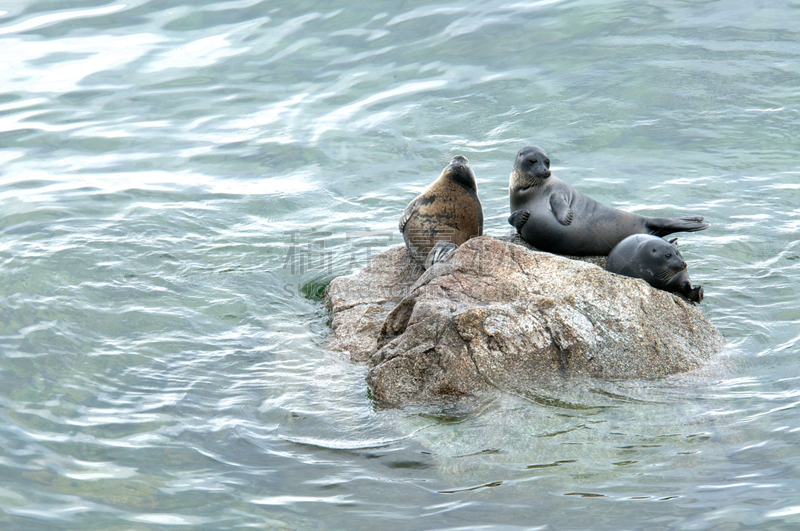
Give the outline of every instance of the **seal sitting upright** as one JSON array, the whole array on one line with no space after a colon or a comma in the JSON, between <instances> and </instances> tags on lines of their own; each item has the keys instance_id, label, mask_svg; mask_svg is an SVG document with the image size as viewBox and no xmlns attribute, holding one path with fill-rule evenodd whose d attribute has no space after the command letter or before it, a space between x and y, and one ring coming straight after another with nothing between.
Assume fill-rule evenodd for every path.
<instances>
[{"instance_id":1,"label":"seal sitting upright","mask_svg":"<svg viewBox=\"0 0 800 531\"><path fill-rule=\"evenodd\" d=\"M697 302L702 301L704 294L702 286L692 287L687 271L687 265L675 243L677 239L667 241L657 236L641 234L636 234L626 238L613 249L607 258L606 269L611 272L630 277L640 278L648 282L651 286L662 290L680 293L690 300Z\"/></svg>"},{"instance_id":2,"label":"seal sitting upright","mask_svg":"<svg viewBox=\"0 0 800 531\"><path fill-rule=\"evenodd\" d=\"M474 174L465 157L459 155L454 157L438 178L422 193L407 206L399 222L399 230L403 235L405 243L412 257L426 268L435 262L446 258L455 247L462 244L472 237L483 235L483 216L482 207L477 194L477 184ZM435 256L427 257L433 249Z\"/></svg>"},{"instance_id":3,"label":"seal sitting upright","mask_svg":"<svg viewBox=\"0 0 800 531\"><path fill-rule=\"evenodd\" d=\"M563 181L551 175L550 161L539 147L529 146L522 149L518 154L511 174L509 187L511 214L508 220L526 242L543 251L575 256L606 255L621 241L631 234L648 234L662 236L681 231L699 231L709 227L700 216L674 219L666 218L648 218L608 207L590 198Z\"/></svg>"}]
</instances>

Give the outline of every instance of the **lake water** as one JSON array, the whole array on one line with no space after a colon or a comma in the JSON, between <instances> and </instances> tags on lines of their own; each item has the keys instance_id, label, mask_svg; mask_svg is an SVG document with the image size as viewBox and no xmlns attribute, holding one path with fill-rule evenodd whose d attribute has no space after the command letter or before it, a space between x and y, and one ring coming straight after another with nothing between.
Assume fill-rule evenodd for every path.
<instances>
[{"instance_id":1,"label":"lake water","mask_svg":"<svg viewBox=\"0 0 800 531\"><path fill-rule=\"evenodd\" d=\"M0 529L475 529L797 529L800 519L800 2L557 0L370 1L0 0L0 429ZM477 175L488 235L508 235L508 175L518 148L535 143L549 152L555 174L602 202L645 215L704 215L711 229L679 237L694 283L705 286L704 311L730 343L717 365L701 373L652 382L583 382L525 397L497 392L450 403L388 408L370 400L363 367L324 349L328 316L317 295L333 277L357 271L376 253L403 242L395 226L403 209L457 153L468 156Z\"/></svg>"}]
</instances>

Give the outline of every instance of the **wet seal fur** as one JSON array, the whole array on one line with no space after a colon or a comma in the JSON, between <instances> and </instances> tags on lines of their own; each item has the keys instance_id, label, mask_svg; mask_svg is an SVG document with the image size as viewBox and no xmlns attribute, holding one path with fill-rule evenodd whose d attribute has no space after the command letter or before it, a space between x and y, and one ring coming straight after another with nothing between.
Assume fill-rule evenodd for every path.
<instances>
[{"instance_id":1,"label":"wet seal fur","mask_svg":"<svg viewBox=\"0 0 800 531\"><path fill-rule=\"evenodd\" d=\"M609 255L606 264L606 270L611 272L630 277L643 279L653 287L661 290L679 293L691 301L698 302L703 301L704 293L702 286L692 287L687 270L687 265L675 243L677 239L668 241L657 236L642 234L628 236L615 247Z\"/></svg>"},{"instance_id":2,"label":"wet seal fur","mask_svg":"<svg viewBox=\"0 0 800 531\"><path fill-rule=\"evenodd\" d=\"M526 242L543 251L575 256L607 255L620 241L633 234L648 234L662 236L681 231L691 232L706 229L708 225L701 216L677 218L648 218L606 206L581 193L565 182L551 175L550 162L544 151L535 146L528 146L519 151L510 177L509 188L511 216L507 220Z\"/></svg>"},{"instance_id":3,"label":"wet seal fur","mask_svg":"<svg viewBox=\"0 0 800 531\"><path fill-rule=\"evenodd\" d=\"M451 162L443 171L437 180L407 206L399 222L399 230L403 235L406 246L412 257L426 269L436 262L447 258L455 248L475 236L481 236L483 232L483 216L482 207L477 194L477 184L474 174L465 157L459 155L454 157Z\"/></svg>"}]
</instances>

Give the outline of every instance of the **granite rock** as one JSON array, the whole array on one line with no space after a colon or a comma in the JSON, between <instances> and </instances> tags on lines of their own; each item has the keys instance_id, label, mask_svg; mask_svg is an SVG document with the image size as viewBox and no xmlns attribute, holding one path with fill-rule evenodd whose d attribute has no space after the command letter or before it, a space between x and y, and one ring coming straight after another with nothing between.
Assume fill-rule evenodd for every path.
<instances>
[{"instance_id":1,"label":"granite rock","mask_svg":"<svg viewBox=\"0 0 800 531\"><path fill-rule=\"evenodd\" d=\"M365 270L333 280L325 296L332 313L332 333L327 348L349 353L352 359L371 365L367 378L375 398L392 404L473 393L488 386L512 391L535 389L538 383L559 378L654 379L699 368L724 346L724 339L697 306L678 295L654 289L644 281L612 274L592 263L535 251L518 244L489 237L475 237L458 248L445 263L437 263L426 272L413 261L402 245L378 255Z\"/></svg>"}]
</instances>

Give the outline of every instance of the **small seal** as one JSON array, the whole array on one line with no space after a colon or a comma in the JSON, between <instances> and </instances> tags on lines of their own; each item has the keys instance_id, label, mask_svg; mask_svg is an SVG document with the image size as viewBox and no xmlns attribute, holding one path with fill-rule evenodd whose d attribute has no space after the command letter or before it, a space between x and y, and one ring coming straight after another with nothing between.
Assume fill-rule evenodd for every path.
<instances>
[{"instance_id":1,"label":"small seal","mask_svg":"<svg viewBox=\"0 0 800 531\"><path fill-rule=\"evenodd\" d=\"M631 234L648 234L662 236L681 231L691 232L706 229L709 225L699 216L674 219L668 218L648 218L606 206L581 193L565 182L551 175L549 159L539 147L527 146L518 153L510 178L509 190L511 216L507 219L525 241L543 251L575 256L606 255L622 240Z\"/></svg>"},{"instance_id":2,"label":"small seal","mask_svg":"<svg viewBox=\"0 0 800 531\"><path fill-rule=\"evenodd\" d=\"M669 241L656 236L643 234L630 235L623 240L612 250L607 259L606 270L611 272L630 277L643 279L653 287L661 290L679 293L691 301L700 302L705 295L702 286L692 287L687 270L687 265L676 245L677 238Z\"/></svg>"},{"instance_id":3,"label":"small seal","mask_svg":"<svg viewBox=\"0 0 800 531\"><path fill-rule=\"evenodd\" d=\"M437 261L448 258L454 247L462 244L472 237L483 235L483 216L482 207L477 194L477 184L474 174L465 157L459 155L454 157L438 178L422 193L407 206L399 222L399 230L403 235L406 246L414 259L427 268ZM448 242L453 245L438 245L432 257L428 256L438 242Z\"/></svg>"}]
</instances>

